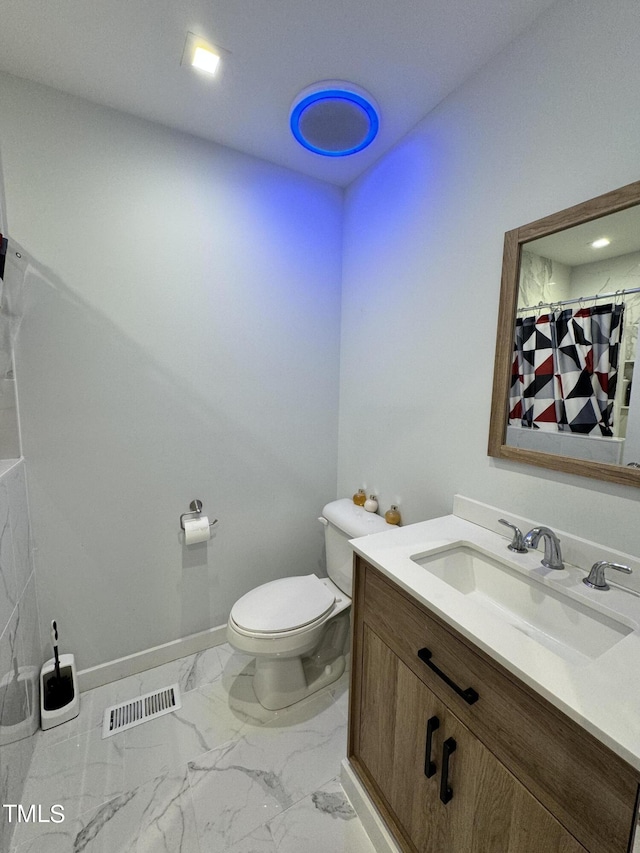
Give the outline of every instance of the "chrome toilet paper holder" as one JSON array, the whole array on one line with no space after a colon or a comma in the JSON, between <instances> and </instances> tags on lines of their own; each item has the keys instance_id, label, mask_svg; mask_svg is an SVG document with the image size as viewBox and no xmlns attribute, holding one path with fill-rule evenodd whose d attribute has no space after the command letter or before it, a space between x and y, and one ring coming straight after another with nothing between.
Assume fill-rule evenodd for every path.
<instances>
[{"instance_id":1,"label":"chrome toilet paper holder","mask_svg":"<svg viewBox=\"0 0 640 853\"><path fill-rule=\"evenodd\" d=\"M180 526L183 531L185 531L185 527L184 522L185 518L199 517L202 513L203 504L201 500L195 499L190 502L190 511L180 515ZM210 528L211 528L218 523L218 519L214 519L208 523Z\"/></svg>"}]
</instances>

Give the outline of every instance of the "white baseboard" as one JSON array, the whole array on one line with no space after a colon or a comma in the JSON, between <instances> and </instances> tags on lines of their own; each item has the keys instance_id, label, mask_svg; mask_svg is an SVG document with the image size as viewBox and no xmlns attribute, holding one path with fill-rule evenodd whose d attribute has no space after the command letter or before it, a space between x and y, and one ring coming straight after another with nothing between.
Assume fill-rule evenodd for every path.
<instances>
[{"instance_id":1,"label":"white baseboard","mask_svg":"<svg viewBox=\"0 0 640 853\"><path fill-rule=\"evenodd\" d=\"M402 853L389 831L378 811L352 768L348 759L343 759L341 766L341 783L373 846L377 853Z\"/></svg>"},{"instance_id":2,"label":"white baseboard","mask_svg":"<svg viewBox=\"0 0 640 853\"><path fill-rule=\"evenodd\" d=\"M78 672L79 691L83 692L154 667L194 654L226 642L226 624L154 647L90 668Z\"/></svg>"}]
</instances>

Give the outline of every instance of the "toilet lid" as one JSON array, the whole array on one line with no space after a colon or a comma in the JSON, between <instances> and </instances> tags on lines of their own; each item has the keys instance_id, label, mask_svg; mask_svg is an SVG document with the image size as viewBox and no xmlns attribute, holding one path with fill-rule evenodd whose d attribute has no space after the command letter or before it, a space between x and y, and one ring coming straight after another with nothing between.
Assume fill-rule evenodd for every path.
<instances>
[{"instance_id":1,"label":"toilet lid","mask_svg":"<svg viewBox=\"0 0 640 853\"><path fill-rule=\"evenodd\" d=\"M276 633L295 629L316 621L331 609L336 598L315 574L310 575L279 579L260 586L247 593L236 602L231 611L232 620L241 628L248 631L264 633Z\"/></svg>"}]
</instances>

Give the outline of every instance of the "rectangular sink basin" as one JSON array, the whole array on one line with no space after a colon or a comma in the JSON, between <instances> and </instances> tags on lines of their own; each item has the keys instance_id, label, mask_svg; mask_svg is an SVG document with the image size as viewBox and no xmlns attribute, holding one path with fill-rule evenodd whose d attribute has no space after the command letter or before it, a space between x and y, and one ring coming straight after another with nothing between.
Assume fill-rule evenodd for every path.
<instances>
[{"instance_id":1,"label":"rectangular sink basin","mask_svg":"<svg viewBox=\"0 0 640 853\"><path fill-rule=\"evenodd\" d=\"M597 658L633 631L631 627L523 574L468 544L458 544L450 548L427 556L415 555L410 559L510 625L566 659L578 663Z\"/></svg>"}]
</instances>

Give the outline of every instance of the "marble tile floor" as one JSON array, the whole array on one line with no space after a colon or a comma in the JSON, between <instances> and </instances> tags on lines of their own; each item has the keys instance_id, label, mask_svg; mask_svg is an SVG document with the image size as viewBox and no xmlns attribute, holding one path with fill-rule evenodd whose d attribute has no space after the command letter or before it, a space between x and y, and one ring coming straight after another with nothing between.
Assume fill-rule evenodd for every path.
<instances>
[{"instance_id":1,"label":"marble tile floor","mask_svg":"<svg viewBox=\"0 0 640 853\"><path fill-rule=\"evenodd\" d=\"M17 823L10 853L301 853L374 853L373 847L339 783L340 764L346 753L348 673L331 686L289 709L273 713L260 707L251 688L254 661L222 645L82 694L79 718L47 732L38 732L31 766L21 801L24 805L39 804L45 817L53 804L64 806L65 821L58 823ZM182 694L182 709L103 740L100 733L104 708L178 681Z\"/></svg>"}]
</instances>

